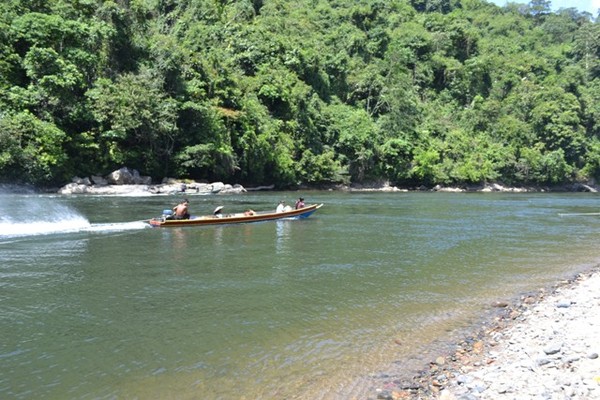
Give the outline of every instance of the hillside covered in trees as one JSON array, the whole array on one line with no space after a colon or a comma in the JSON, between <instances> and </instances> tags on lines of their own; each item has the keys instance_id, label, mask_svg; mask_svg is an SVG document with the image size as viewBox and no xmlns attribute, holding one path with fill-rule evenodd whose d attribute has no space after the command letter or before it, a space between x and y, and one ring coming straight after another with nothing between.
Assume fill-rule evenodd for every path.
<instances>
[{"instance_id":1,"label":"hillside covered in trees","mask_svg":"<svg viewBox=\"0 0 600 400\"><path fill-rule=\"evenodd\" d=\"M46 185L65 181L75 174L103 174L124 165L156 178L172 176L253 184L276 184L279 188L326 183L387 181L402 186L496 182L515 184L545 184L600 180L600 25L594 16L571 8L552 13L549 0L501 7L479 0L8 0L0 3L0 181Z\"/></svg>"}]
</instances>

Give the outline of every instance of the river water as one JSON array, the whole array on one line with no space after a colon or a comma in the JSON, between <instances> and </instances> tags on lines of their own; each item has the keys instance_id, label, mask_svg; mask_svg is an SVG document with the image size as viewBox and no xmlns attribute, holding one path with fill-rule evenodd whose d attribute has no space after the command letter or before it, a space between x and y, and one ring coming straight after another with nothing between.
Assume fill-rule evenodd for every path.
<instances>
[{"instance_id":1,"label":"river water","mask_svg":"<svg viewBox=\"0 0 600 400\"><path fill-rule=\"evenodd\" d=\"M344 399L361 392L364 378L395 365L406 366L406 372L425 363L430 352L488 312L493 301L511 299L524 292L537 290L599 262L600 216L583 215L600 211L598 194L547 194L353 193L313 191L300 193L272 192L225 196L190 196L192 214L210 213L217 205L225 205L225 212L274 209L280 198L292 203L301 194L307 202L325 205L308 219L229 226L174 228L151 228L142 221L177 203L179 197L106 197L0 193L0 399L259 399Z\"/></svg>"}]
</instances>

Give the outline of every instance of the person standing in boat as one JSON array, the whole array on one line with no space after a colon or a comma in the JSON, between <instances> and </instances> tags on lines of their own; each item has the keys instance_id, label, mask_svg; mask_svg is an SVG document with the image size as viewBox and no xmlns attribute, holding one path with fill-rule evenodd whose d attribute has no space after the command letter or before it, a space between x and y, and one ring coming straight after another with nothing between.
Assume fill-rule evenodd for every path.
<instances>
[{"instance_id":1,"label":"person standing in boat","mask_svg":"<svg viewBox=\"0 0 600 400\"><path fill-rule=\"evenodd\" d=\"M174 219L182 220L183 219L189 219L190 215L188 209L189 202L188 199L184 199L183 201L174 207L173 206L174 215Z\"/></svg>"},{"instance_id":2,"label":"person standing in boat","mask_svg":"<svg viewBox=\"0 0 600 400\"><path fill-rule=\"evenodd\" d=\"M296 202L295 205L295 209L297 209L304 208L305 206L304 200L301 196Z\"/></svg>"}]
</instances>

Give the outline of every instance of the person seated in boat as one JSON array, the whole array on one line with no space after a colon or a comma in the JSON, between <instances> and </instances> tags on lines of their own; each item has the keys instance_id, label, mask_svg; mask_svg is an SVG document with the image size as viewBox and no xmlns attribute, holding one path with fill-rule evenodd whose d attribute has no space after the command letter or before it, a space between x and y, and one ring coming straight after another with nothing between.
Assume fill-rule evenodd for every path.
<instances>
[{"instance_id":1,"label":"person seated in boat","mask_svg":"<svg viewBox=\"0 0 600 400\"><path fill-rule=\"evenodd\" d=\"M249 209L244 212L244 216L252 216L256 214L254 210Z\"/></svg>"},{"instance_id":2,"label":"person seated in boat","mask_svg":"<svg viewBox=\"0 0 600 400\"><path fill-rule=\"evenodd\" d=\"M285 208L285 201L280 201L276 209L276 212L279 213L284 212Z\"/></svg>"},{"instance_id":3,"label":"person seated in boat","mask_svg":"<svg viewBox=\"0 0 600 400\"><path fill-rule=\"evenodd\" d=\"M297 209L304 208L305 206L304 200L301 196L296 202L295 205L295 209Z\"/></svg>"},{"instance_id":4,"label":"person seated in boat","mask_svg":"<svg viewBox=\"0 0 600 400\"><path fill-rule=\"evenodd\" d=\"M223 218L223 216L222 212L223 206L219 206L217 207L216 207L213 213L213 216L216 218Z\"/></svg>"},{"instance_id":5,"label":"person seated in boat","mask_svg":"<svg viewBox=\"0 0 600 400\"><path fill-rule=\"evenodd\" d=\"M180 220L185 219L189 219L190 215L188 209L189 202L188 199L184 199L183 201L174 207L173 208L174 213L173 218L174 219Z\"/></svg>"}]
</instances>

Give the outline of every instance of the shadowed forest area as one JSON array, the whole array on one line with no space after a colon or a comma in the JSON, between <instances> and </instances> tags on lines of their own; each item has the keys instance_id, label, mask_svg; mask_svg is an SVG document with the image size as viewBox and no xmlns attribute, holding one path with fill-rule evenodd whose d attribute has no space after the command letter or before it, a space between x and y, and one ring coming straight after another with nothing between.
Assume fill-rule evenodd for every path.
<instances>
[{"instance_id":1,"label":"shadowed forest area","mask_svg":"<svg viewBox=\"0 0 600 400\"><path fill-rule=\"evenodd\" d=\"M74 175L104 174L124 165L156 178L175 176L200 180L236 182L247 185L275 184L277 188L322 184L385 181L401 186L503 182L509 184L554 184L600 180L600 26L595 16L572 8L551 12L549 0L499 7L481 0L135 0L4 0L0 5L0 182L48 185L64 182Z\"/></svg>"}]
</instances>

